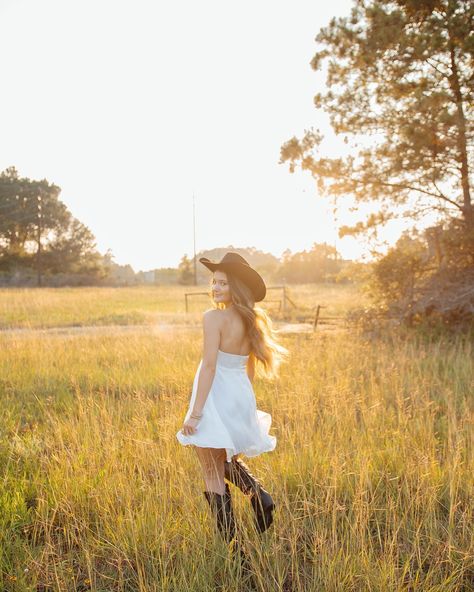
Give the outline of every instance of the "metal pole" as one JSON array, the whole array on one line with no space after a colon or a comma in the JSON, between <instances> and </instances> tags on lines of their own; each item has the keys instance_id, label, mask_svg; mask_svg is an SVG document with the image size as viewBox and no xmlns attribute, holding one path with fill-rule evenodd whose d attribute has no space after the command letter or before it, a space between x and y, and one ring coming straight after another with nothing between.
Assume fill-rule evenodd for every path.
<instances>
[{"instance_id":1,"label":"metal pole","mask_svg":"<svg viewBox=\"0 0 474 592\"><path fill-rule=\"evenodd\" d=\"M37 207L38 229L38 235L37 242L38 240L37 259L37 285L40 286L42 285L41 264L41 218L42 218L41 213L41 196L37 195Z\"/></svg>"},{"instance_id":2,"label":"metal pole","mask_svg":"<svg viewBox=\"0 0 474 592\"><path fill-rule=\"evenodd\" d=\"M196 255L196 250L195 229L195 197L193 193L193 243L194 255L193 259L194 271L194 284L196 287L197 283L197 276Z\"/></svg>"}]
</instances>

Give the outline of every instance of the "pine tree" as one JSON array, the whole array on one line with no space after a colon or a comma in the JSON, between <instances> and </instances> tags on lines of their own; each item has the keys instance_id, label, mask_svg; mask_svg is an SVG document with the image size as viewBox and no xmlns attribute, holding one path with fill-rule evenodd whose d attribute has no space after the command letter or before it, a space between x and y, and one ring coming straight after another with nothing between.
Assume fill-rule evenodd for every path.
<instances>
[{"instance_id":1,"label":"pine tree","mask_svg":"<svg viewBox=\"0 0 474 592\"><path fill-rule=\"evenodd\" d=\"M315 176L320 192L335 196L353 195L358 202L375 201L379 206L378 213L352 228L341 228L341 234L367 231L398 215L410 216L414 220L428 213L440 212L448 216L460 217L470 233L474 227L474 212L471 195L474 131L474 3L466 0L362 0L356 2L349 17L334 19L315 37L320 46L311 63L315 71L327 63L327 90L314 96L315 106L328 112L334 131L354 140L354 153L347 158L326 158L319 149L323 137L318 130L309 129L301 139L294 137L281 147L281 162L288 162L292 172L298 166ZM362 140L368 136L373 140L367 147Z\"/></svg>"}]
</instances>

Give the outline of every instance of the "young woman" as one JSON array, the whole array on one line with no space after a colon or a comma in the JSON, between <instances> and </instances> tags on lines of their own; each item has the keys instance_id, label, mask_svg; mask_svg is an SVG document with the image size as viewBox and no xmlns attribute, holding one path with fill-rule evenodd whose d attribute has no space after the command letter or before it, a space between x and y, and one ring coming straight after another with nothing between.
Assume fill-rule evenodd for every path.
<instances>
[{"instance_id":1,"label":"young woman","mask_svg":"<svg viewBox=\"0 0 474 592\"><path fill-rule=\"evenodd\" d=\"M276 437L269 434L272 415L257 409L252 383L256 370L266 377L276 377L281 361L287 357L289 351L277 342L270 319L263 309L253 306L265 297L266 287L262 277L238 253L229 252L217 263L204 258L199 261L214 273L211 282L212 296L216 307L205 312L203 316L203 354L195 376L189 405L182 429L175 434L182 445L191 445L197 454L203 473L206 489L203 493L215 516L218 529L228 543L232 540L236 533L230 490L225 478L250 497L257 530L263 533L272 523L275 503L271 496L250 472L248 467L238 456L242 454L251 457L273 450L276 445Z\"/></svg>"}]
</instances>

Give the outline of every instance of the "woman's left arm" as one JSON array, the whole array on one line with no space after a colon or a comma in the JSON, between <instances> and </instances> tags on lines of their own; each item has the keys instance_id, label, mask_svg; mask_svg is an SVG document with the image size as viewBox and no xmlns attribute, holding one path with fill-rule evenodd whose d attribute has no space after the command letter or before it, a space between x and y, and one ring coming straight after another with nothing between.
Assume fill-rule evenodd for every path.
<instances>
[{"instance_id":1,"label":"woman's left arm","mask_svg":"<svg viewBox=\"0 0 474 592\"><path fill-rule=\"evenodd\" d=\"M221 311L214 309L210 309L203 314L203 354L201 367L199 375L196 397L193 408L192 413L199 415L201 414L214 379L216 368L217 358L220 339Z\"/></svg>"}]
</instances>

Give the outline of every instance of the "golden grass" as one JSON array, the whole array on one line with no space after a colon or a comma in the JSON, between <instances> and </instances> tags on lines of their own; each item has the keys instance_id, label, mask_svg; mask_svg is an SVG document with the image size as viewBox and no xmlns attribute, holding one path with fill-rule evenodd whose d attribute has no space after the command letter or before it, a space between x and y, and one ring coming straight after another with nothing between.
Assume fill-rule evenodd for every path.
<instances>
[{"instance_id":1,"label":"golden grass","mask_svg":"<svg viewBox=\"0 0 474 592\"><path fill-rule=\"evenodd\" d=\"M189 299L189 313L185 314L184 292L205 292L209 286L139 286L124 288L112 288L108 287L96 288L85 287L77 288L44 288L38 289L0 288L0 329L17 328L45 328L61 326L150 325L162 323L173 323L194 324L199 323L202 311L211 306L209 297L196 295ZM296 310L289 303L287 314L296 316L303 310L314 310L318 304L326 306L322 314L341 315L350 307L360 303L364 299L356 285L306 284L288 287L288 294L296 304ZM258 303L270 312L276 313L278 309L278 302L268 302ZM281 290L268 290L267 300L281 300Z\"/></svg>"},{"instance_id":2,"label":"golden grass","mask_svg":"<svg viewBox=\"0 0 474 592\"><path fill-rule=\"evenodd\" d=\"M432 339L392 334L372 341L350 332L282 336L292 355L276 382L256 381L258 407L272 413L276 450L247 461L277 501L274 526L261 538L253 529L249 500L232 488L237 517L244 527L245 539L261 591L279 591L291 577L294 591L397 591L464 592L472 589L474 574L473 516L474 470L472 343L461 337ZM0 334L0 388L2 407L0 446L0 586L2 590L174 591L243 590L234 564L224 560L227 551L217 535L203 495L204 483L193 451L180 445L174 436L182 423L201 350L200 333L181 329L174 332L91 335Z\"/></svg>"}]
</instances>

